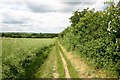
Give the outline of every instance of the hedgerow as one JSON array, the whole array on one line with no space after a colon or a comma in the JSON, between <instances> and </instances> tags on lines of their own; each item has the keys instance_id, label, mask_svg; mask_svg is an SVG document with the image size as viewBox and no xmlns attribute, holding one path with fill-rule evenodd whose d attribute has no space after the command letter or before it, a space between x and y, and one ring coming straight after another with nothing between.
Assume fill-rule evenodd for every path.
<instances>
[{"instance_id":1,"label":"hedgerow","mask_svg":"<svg viewBox=\"0 0 120 80\"><path fill-rule=\"evenodd\" d=\"M84 10L80 12L81 11L75 11L71 17L70 18L71 25L62 32L61 32L59 36L59 40L69 51L73 50L77 51L80 55L80 56L84 58L89 62L93 64L96 69L104 69L112 73L111 77L120 77L120 8L113 5L112 5L101 11L96 11L93 9L94 10L84 9Z\"/></svg>"}]
</instances>

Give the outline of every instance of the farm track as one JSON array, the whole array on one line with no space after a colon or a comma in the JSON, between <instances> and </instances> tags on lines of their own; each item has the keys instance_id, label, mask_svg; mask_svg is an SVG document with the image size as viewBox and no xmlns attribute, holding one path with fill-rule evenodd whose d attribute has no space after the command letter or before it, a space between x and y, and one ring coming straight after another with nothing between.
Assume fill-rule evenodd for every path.
<instances>
[{"instance_id":1,"label":"farm track","mask_svg":"<svg viewBox=\"0 0 120 80\"><path fill-rule=\"evenodd\" d=\"M45 76L49 78L49 77L52 78L94 78L92 77L100 78L104 78L107 76L101 71L96 71L85 63L85 61L80 58L80 56L71 52L69 52L58 42L57 41L54 47L53 47L51 51L50 56L46 62L46 64L42 67L44 68L41 68L38 72L40 73L36 76L39 77L40 77L44 78ZM42 72L44 72L44 75L40 76L38 75L41 73L41 69L42 69ZM48 73L50 73L49 75ZM47 74L48 74L48 75L45 75Z\"/></svg>"},{"instance_id":2,"label":"farm track","mask_svg":"<svg viewBox=\"0 0 120 80\"><path fill-rule=\"evenodd\" d=\"M80 58L80 56L71 52L68 52L60 43L59 45L60 47L63 52L63 53L70 62L76 71L78 75L78 78L95 78L93 77L100 78L109 78L111 77L107 76L108 75L101 70L96 70L92 67L91 67L87 64L86 64L84 60Z\"/></svg>"},{"instance_id":3,"label":"farm track","mask_svg":"<svg viewBox=\"0 0 120 80\"><path fill-rule=\"evenodd\" d=\"M56 57L54 62L55 63L53 67L53 71L54 73L53 73L53 76L54 78L70 78L70 74L69 74L69 71L67 66L67 62L65 61L65 59L62 53L62 51L60 49L59 45L56 43L55 47ZM62 73L60 73L58 70L58 69L63 69L63 71L61 71ZM58 60L60 60L61 62L60 64ZM58 67L60 67L58 68ZM58 66L59 65L59 66ZM59 72L59 73L58 72ZM61 76L62 75L62 76Z\"/></svg>"},{"instance_id":4,"label":"farm track","mask_svg":"<svg viewBox=\"0 0 120 80\"><path fill-rule=\"evenodd\" d=\"M65 74L65 78L70 78L69 70L68 70L66 61L65 60L61 52L60 51L60 55L63 63Z\"/></svg>"},{"instance_id":5,"label":"farm track","mask_svg":"<svg viewBox=\"0 0 120 80\"><path fill-rule=\"evenodd\" d=\"M81 61L79 57L72 54L71 52L67 52L64 47L60 45L60 46L62 50L65 55L65 57L66 55L68 59L72 64L75 69L78 73L79 78L83 78L90 77L91 78L91 76L89 76L86 72L87 69L88 71L88 67L82 60Z\"/></svg>"}]
</instances>

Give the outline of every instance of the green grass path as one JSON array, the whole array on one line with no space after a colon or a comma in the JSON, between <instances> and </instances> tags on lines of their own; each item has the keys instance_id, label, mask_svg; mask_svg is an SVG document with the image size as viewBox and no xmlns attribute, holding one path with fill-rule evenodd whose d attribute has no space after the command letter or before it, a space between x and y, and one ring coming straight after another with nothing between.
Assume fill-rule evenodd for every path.
<instances>
[{"instance_id":1,"label":"green grass path","mask_svg":"<svg viewBox=\"0 0 120 80\"><path fill-rule=\"evenodd\" d=\"M77 72L74 67L73 67L71 63L67 57L62 50L58 42L56 40L55 45L56 46L54 46L49 54L48 58L44 63L37 71L35 74L35 77L38 78L68 78L72 77L73 78L77 78L78 76L77 77Z\"/></svg>"}]
</instances>

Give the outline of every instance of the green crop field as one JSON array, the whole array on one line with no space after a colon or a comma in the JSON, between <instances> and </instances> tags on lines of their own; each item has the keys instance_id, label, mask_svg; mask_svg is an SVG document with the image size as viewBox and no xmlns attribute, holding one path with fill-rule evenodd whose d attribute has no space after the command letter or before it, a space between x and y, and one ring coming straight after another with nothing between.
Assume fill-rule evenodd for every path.
<instances>
[{"instance_id":1,"label":"green crop field","mask_svg":"<svg viewBox=\"0 0 120 80\"><path fill-rule=\"evenodd\" d=\"M53 45L54 43L54 39L34 39L18 38L2 38L2 64L3 70L2 74L3 78L15 78L27 76L29 77L30 76L34 73L34 69L32 68L36 68L35 64L39 66L41 65L39 64L43 62L43 61L47 56L50 50L50 45ZM30 70L32 69L33 71Z\"/></svg>"}]
</instances>

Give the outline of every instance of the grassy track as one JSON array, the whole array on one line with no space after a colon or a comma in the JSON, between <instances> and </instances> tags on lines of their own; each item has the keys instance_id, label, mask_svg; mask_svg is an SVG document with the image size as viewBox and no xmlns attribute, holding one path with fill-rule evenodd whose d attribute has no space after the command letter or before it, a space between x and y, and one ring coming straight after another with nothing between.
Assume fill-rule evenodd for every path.
<instances>
[{"instance_id":1,"label":"grassy track","mask_svg":"<svg viewBox=\"0 0 120 80\"><path fill-rule=\"evenodd\" d=\"M70 61L64 53L63 50L62 50L60 45L59 44L59 48L61 52L67 63L67 68L68 66L69 73L72 79L73 78L78 78L78 73L74 67L71 63Z\"/></svg>"},{"instance_id":2,"label":"grassy track","mask_svg":"<svg viewBox=\"0 0 120 80\"><path fill-rule=\"evenodd\" d=\"M59 74L59 78L64 78L65 76L64 68L62 60L60 56L60 51L58 43L56 41L55 47L56 45L56 49L57 61L57 69Z\"/></svg>"},{"instance_id":3,"label":"grassy track","mask_svg":"<svg viewBox=\"0 0 120 80\"><path fill-rule=\"evenodd\" d=\"M56 41L55 45L51 51L49 56L48 57L48 58L45 62L38 70L35 75L37 78L65 78L65 73L63 64L60 54L60 48L57 42Z\"/></svg>"},{"instance_id":4,"label":"grassy track","mask_svg":"<svg viewBox=\"0 0 120 80\"><path fill-rule=\"evenodd\" d=\"M110 75L110 73L107 73L103 70L97 70L93 67L87 64L87 62L78 55L77 52L69 52L61 45L60 44L61 50L61 51L63 54L63 55L66 60L68 67L70 76L73 78L110 78L112 77L108 75Z\"/></svg>"}]
</instances>

